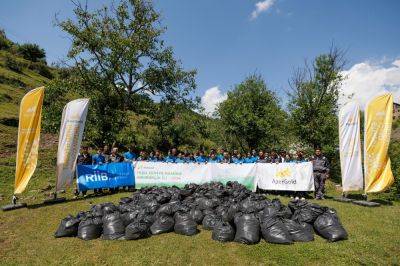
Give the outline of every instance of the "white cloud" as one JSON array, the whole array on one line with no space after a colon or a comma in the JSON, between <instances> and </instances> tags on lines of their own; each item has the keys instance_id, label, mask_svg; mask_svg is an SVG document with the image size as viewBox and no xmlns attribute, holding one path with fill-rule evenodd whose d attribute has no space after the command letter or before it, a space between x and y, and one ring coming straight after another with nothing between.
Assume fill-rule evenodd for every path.
<instances>
[{"instance_id":1,"label":"white cloud","mask_svg":"<svg viewBox=\"0 0 400 266\"><path fill-rule=\"evenodd\" d=\"M275 2L275 0L266 0L258 2L255 5L255 9L251 14L251 20L252 20L256 19L259 15L260 13L265 12L273 6Z\"/></svg>"},{"instance_id":2,"label":"white cloud","mask_svg":"<svg viewBox=\"0 0 400 266\"><path fill-rule=\"evenodd\" d=\"M222 93L218 86L215 86L205 91L204 95L201 98L201 104L204 109L204 113L207 115L212 116L216 109L218 104L226 100L227 99L227 95L226 93Z\"/></svg>"},{"instance_id":3,"label":"white cloud","mask_svg":"<svg viewBox=\"0 0 400 266\"><path fill-rule=\"evenodd\" d=\"M340 98L340 103L346 103L348 100L347 96L354 94L353 95L352 99L359 102L363 108L368 100L381 91L386 90L393 94L395 102L399 103L400 99L400 59L392 61L389 65L382 63L384 62L376 63L366 61L354 65L348 70L342 72L347 77L342 86L343 92L345 96Z\"/></svg>"}]
</instances>

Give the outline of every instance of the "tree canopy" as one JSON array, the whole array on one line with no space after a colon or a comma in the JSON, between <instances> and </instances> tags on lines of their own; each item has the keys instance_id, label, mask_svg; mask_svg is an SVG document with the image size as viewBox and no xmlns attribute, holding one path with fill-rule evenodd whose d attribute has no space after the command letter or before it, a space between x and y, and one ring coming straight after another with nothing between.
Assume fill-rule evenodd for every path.
<instances>
[{"instance_id":1,"label":"tree canopy","mask_svg":"<svg viewBox=\"0 0 400 266\"><path fill-rule=\"evenodd\" d=\"M276 147L280 145L284 135L284 131L286 114L281 108L275 94L267 88L265 81L258 75L251 75L245 79L242 83L236 85L234 89L228 93L227 100L221 103L218 108L218 112L225 132L239 143L242 148L272 147Z\"/></svg>"}]
</instances>

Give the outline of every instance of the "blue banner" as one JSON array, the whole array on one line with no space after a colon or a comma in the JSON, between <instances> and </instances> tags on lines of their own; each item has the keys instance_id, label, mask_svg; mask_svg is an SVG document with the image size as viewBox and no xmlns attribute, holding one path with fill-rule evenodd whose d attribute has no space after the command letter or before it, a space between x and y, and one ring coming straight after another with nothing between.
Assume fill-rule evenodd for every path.
<instances>
[{"instance_id":1,"label":"blue banner","mask_svg":"<svg viewBox=\"0 0 400 266\"><path fill-rule=\"evenodd\" d=\"M97 165L77 165L77 172L78 180L77 178L78 187L79 191L84 191L92 189L109 188L115 188L125 186L135 186L134 177L134 173L132 163L126 162L121 162L119 163L112 163Z\"/></svg>"}]
</instances>

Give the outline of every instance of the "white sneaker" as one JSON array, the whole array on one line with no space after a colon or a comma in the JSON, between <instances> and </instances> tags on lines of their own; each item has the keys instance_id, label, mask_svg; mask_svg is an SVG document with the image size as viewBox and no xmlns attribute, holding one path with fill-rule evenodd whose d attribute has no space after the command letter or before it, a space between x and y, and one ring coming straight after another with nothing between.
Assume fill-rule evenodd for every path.
<instances>
[{"instance_id":1,"label":"white sneaker","mask_svg":"<svg viewBox=\"0 0 400 266\"><path fill-rule=\"evenodd\" d=\"M303 197L300 199L303 201L306 199Z\"/></svg>"},{"instance_id":2,"label":"white sneaker","mask_svg":"<svg viewBox=\"0 0 400 266\"><path fill-rule=\"evenodd\" d=\"M295 200L298 201L299 199L298 195L297 197L296 195Z\"/></svg>"}]
</instances>

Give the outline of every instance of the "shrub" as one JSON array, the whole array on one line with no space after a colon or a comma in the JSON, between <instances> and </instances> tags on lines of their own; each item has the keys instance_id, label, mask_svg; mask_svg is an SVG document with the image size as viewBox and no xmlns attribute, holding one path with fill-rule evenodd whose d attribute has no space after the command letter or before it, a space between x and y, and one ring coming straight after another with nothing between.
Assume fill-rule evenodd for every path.
<instances>
[{"instance_id":1,"label":"shrub","mask_svg":"<svg viewBox=\"0 0 400 266\"><path fill-rule=\"evenodd\" d=\"M18 46L18 53L25 59L29 60L33 62L44 61L46 56L44 49L40 48L37 44L33 44L27 43L28 44L23 44Z\"/></svg>"},{"instance_id":2,"label":"shrub","mask_svg":"<svg viewBox=\"0 0 400 266\"><path fill-rule=\"evenodd\" d=\"M6 56L5 61L5 63L6 67L13 71L21 73L20 72L22 71L22 67L21 63L20 63L14 58L10 56Z\"/></svg>"},{"instance_id":3,"label":"shrub","mask_svg":"<svg viewBox=\"0 0 400 266\"><path fill-rule=\"evenodd\" d=\"M41 62L37 62L29 64L29 69L30 69L43 76L49 79L51 79L54 77L49 68L45 63Z\"/></svg>"}]
</instances>

